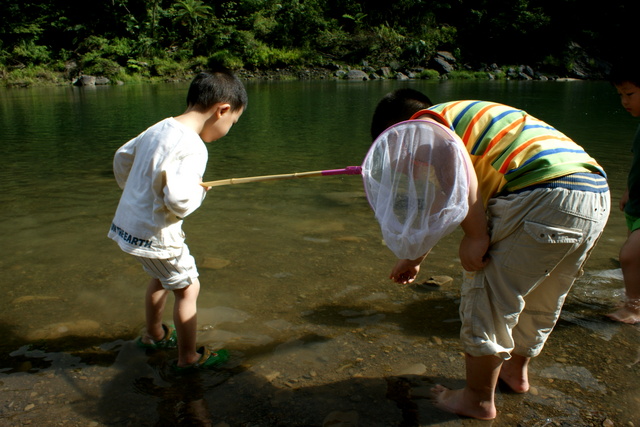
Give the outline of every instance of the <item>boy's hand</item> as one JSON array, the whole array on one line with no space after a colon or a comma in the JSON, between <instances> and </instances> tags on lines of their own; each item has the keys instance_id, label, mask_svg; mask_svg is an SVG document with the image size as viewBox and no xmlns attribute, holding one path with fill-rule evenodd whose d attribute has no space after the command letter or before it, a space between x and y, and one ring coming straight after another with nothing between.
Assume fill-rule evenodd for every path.
<instances>
[{"instance_id":1,"label":"boy's hand","mask_svg":"<svg viewBox=\"0 0 640 427\"><path fill-rule=\"evenodd\" d=\"M212 188L211 186L207 186L203 184L202 178L200 178L200 184L199 182L200 186L202 186L205 190L205 192L207 192Z\"/></svg>"},{"instance_id":2,"label":"boy's hand","mask_svg":"<svg viewBox=\"0 0 640 427\"><path fill-rule=\"evenodd\" d=\"M490 243L490 238L488 234L476 237L472 237L465 235L460 243L459 254L462 266L467 271L478 271L483 269L489 261L488 257L486 256Z\"/></svg>"},{"instance_id":3,"label":"boy's hand","mask_svg":"<svg viewBox=\"0 0 640 427\"><path fill-rule=\"evenodd\" d=\"M405 284L412 283L415 279L420 269L420 265L422 261L426 258L429 253L429 251L423 255L414 260L404 259L399 259L396 263L390 275L390 279L400 284Z\"/></svg>"},{"instance_id":4,"label":"boy's hand","mask_svg":"<svg viewBox=\"0 0 640 427\"><path fill-rule=\"evenodd\" d=\"M420 264L418 261L417 265L415 260L401 259L396 262L396 263L390 275L390 279L397 283L401 284L405 284L412 283L415 279L420 269Z\"/></svg>"}]
</instances>

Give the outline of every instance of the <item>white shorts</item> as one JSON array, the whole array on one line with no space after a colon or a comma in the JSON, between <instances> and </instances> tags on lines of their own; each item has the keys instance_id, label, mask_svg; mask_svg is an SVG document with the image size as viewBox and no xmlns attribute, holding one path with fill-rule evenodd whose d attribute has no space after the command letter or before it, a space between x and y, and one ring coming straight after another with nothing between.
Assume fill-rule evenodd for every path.
<instances>
[{"instance_id":1,"label":"white shorts","mask_svg":"<svg viewBox=\"0 0 640 427\"><path fill-rule=\"evenodd\" d=\"M167 259L158 259L135 256L142 265L144 270L153 278L160 280L164 289L171 290L175 290L184 288L192 284L199 276L194 258L190 253L187 245L184 245L181 254L176 257Z\"/></svg>"},{"instance_id":2,"label":"white shorts","mask_svg":"<svg viewBox=\"0 0 640 427\"><path fill-rule=\"evenodd\" d=\"M605 226L610 210L609 192L597 193L560 189L540 189L491 199L488 208L491 242L488 254L491 259L483 271L466 273L461 290L460 316L462 321L461 338L465 351L472 356L496 355L507 360L512 353L532 358L539 354L558 319L565 299L576 278L583 273L582 269Z\"/></svg>"}]
</instances>

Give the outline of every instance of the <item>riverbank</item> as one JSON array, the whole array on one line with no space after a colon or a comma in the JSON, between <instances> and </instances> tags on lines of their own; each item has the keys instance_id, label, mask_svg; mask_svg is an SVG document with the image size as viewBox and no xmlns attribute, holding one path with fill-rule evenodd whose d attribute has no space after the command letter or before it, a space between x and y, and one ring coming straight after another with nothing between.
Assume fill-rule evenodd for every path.
<instances>
[{"instance_id":1,"label":"riverbank","mask_svg":"<svg viewBox=\"0 0 640 427\"><path fill-rule=\"evenodd\" d=\"M330 66L288 67L269 69L238 69L233 71L243 80L377 80L385 79L404 80L447 80L451 79L468 80L536 80L549 81L573 79L586 80L602 80L605 75L601 69L588 69L577 64L561 73L547 69L537 69L528 65L503 65L491 64L473 68L457 64L454 57L442 52L427 67L400 68L392 65L376 68L367 65L353 66L335 64ZM101 75L76 75L72 65L68 65L62 70L55 70L39 67L0 72L0 84L7 88L21 88L45 86L59 86L72 85L81 86L189 82L197 71L188 68L182 69L175 67L173 72L165 75L152 75L146 72L115 76Z\"/></svg>"}]
</instances>

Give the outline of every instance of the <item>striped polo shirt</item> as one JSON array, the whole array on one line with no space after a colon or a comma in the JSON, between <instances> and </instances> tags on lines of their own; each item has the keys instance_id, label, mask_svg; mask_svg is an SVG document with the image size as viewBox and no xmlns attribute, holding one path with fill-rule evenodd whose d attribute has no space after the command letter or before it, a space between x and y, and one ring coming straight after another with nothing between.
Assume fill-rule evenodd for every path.
<instances>
[{"instance_id":1,"label":"striped polo shirt","mask_svg":"<svg viewBox=\"0 0 640 427\"><path fill-rule=\"evenodd\" d=\"M489 198L501 193L527 190L538 187L558 187L599 192L608 190L605 173L601 166L578 145L565 135L546 123L518 109L504 105L485 101L455 101L432 106L429 110L416 113L414 119L425 113L431 114L435 111L454 132L462 139L471 158L486 203Z\"/></svg>"}]
</instances>

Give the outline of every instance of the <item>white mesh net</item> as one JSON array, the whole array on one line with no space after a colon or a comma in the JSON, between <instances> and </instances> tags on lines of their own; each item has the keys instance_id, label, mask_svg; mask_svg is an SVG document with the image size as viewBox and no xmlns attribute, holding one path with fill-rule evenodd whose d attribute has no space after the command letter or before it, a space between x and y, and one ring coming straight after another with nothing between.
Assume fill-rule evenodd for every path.
<instances>
[{"instance_id":1,"label":"white mesh net","mask_svg":"<svg viewBox=\"0 0 640 427\"><path fill-rule=\"evenodd\" d=\"M385 243L399 259L415 259L429 251L440 239L454 230L466 216L468 209L469 175L463 144L452 131L436 123L416 120L396 124L385 131L375 140L362 165L362 174L367 198L380 225Z\"/></svg>"}]
</instances>

